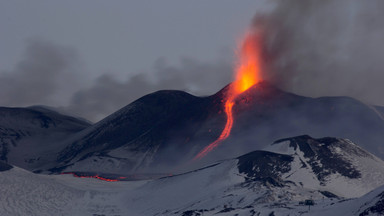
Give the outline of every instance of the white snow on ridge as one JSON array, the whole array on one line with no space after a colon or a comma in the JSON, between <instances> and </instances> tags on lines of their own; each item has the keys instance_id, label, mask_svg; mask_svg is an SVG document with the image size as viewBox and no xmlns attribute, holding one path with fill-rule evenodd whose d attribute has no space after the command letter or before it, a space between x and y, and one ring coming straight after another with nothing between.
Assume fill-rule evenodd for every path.
<instances>
[{"instance_id":1,"label":"white snow on ridge","mask_svg":"<svg viewBox=\"0 0 384 216\"><path fill-rule=\"evenodd\" d=\"M240 176L236 168L236 160L230 160L216 166L185 174L168 178L161 179L151 182L136 190L135 193L129 194L123 199L127 201L128 209L137 209L136 215L150 215L156 212L161 212L165 209L173 211L182 211L189 208L202 209L209 208L207 209L216 208L223 205L221 204L225 201L228 194L228 190L235 185L242 182L244 178ZM227 199L231 201L231 197Z\"/></svg>"},{"instance_id":2,"label":"white snow on ridge","mask_svg":"<svg viewBox=\"0 0 384 216\"><path fill-rule=\"evenodd\" d=\"M249 155L266 155L272 159L267 163L283 164L287 163L291 166L289 172L281 173L282 185L276 184L265 181L252 179L244 173L239 173L239 162L245 159L250 168L263 169L263 161L257 160L253 157L226 160L205 168L182 174L158 179L142 181L108 182L96 179L76 178L70 175L39 175L16 167L10 170L0 172L0 216L7 216L19 215L23 216L68 215L81 216L85 215L100 216L183 215L261 215L268 215L282 216L291 215L338 216L343 215L347 216L358 215L380 201L384 202L384 198L377 197L380 193L384 193L384 186L358 199L330 198L325 196L324 191L330 192L342 197L350 198L360 196L384 183L384 162L351 143L347 142L329 147L337 156L344 159L352 164L360 171L361 176L357 178L349 178L337 173L331 173L322 183L316 176L316 172L312 170L313 164L320 165L321 161L315 156L315 162L309 160L299 148L290 147L287 141L282 143L272 145L268 150L273 152L292 156L294 161L290 162L290 157L278 157L271 153L251 154ZM308 199L315 200L316 205L311 207L310 212L301 202ZM253 173L250 169L251 174L263 175L263 171Z\"/></svg>"},{"instance_id":3,"label":"white snow on ridge","mask_svg":"<svg viewBox=\"0 0 384 216\"><path fill-rule=\"evenodd\" d=\"M33 216L70 215L90 215L94 214L117 215L129 215L125 210L121 210L123 205L121 202L119 194L123 191L127 193L134 188L145 183L144 181L132 182L108 182L92 179L75 178L70 175L51 176L34 174L27 171L16 167L8 171L0 172L0 215L4 216L23 215Z\"/></svg>"},{"instance_id":4,"label":"white snow on ridge","mask_svg":"<svg viewBox=\"0 0 384 216\"><path fill-rule=\"evenodd\" d=\"M341 197L350 198L359 197L384 184L384 161L369 153L364 150L349 140L345 139L338 139L344 148L342 149L338 146L329 146L334 154L349 162L358 169L361 175L358 179L353 179L343 176L338 173L332 173L326 179L325 185L322 185L313 171L310 164L308 164L309 160L300 149L299 147L295 148L290 146L291 141L287 140L279 143L275 143L265 148L264 150L276 153L293 156L294 160L291 164L291 171L283 175L283 179L286 180L302 184L305 189L329 191ZM322 165L320 161L317 161L319 166ZM302 167L304 163L306 167Z\"/></svg>"},{"instance_id":5,"label":"white snow on ridge","mask_svg":"<svg viewBox=\"0 0 384 216\"><path fill-rule=\"evenodd\" d=\"M321 198L321 194L303 188L292 186L281 188L270 188L256 182L244 183L244 177L237 171L237 160L229 160L215 166L176 176L148 181L116 182L107 182L94 179L75 178L70 175L51 176L34 174L19 168L15 168L0 173L0 215L5 216L22 215L34 216L57 215L72 215L76 216L91 215L118 216L165 215L181 215L194 212L205 216L210 215L270 215L272 211L275 216L291 215L338 216L343 215L348 216L357 214L372 205L378 200L377 195L384 191L384 186L369 194L359 199L344 200ZM300 205L299 202L311 197L315 199L316 204L309 212L307 206Z\"/></svg>"},{"instance_id":6,"label":"white snow on ridge","mask_svg":"<svg viewBox=\"0 0 384 216\"><path fill-rule=\"evenodd\" d=\"M292 155L296 153L298 151L294 149L295 148L289 146L291 142L291 141L288 140L277 143L274 143L270 145L263 149L265 151L273 152L275 153L288 155Z\"/></svg>"}]
</instances>

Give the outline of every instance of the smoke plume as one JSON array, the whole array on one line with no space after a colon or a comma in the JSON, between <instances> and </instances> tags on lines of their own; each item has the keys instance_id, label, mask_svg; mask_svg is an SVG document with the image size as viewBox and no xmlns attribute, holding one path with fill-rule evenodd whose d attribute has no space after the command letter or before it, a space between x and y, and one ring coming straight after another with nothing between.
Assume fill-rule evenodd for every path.
<instances>
[{"instance_id":1,"label":"smoke plume","mask_svg":"<svg viewBox=\"0 0 384 216\"><path fill-rule=\"evenodd\" d=\"M155 62L149 72L137 74L126 79L120 80L107 73L99 77L87 87L86 82L83 78L86 74L75 49L51 43L41 39L28 40L23 57L13 69L8 71L0 71L0 106L17 106L46 105L57 107L62 112L86 118L92 121L97 121L146 94L165 89L184 90L196 95L209 95L214 93L232 80L232 66L224 56L212 62L202 62L189 58L181 58L180 63L175 66L169 64L162 58Z\"/></svg>"},{"instance_id":2,"label":"smoke plume","mask_svg":"<svg viewBox=\"0 0 384 216\"><path fill-rule=\"evenodd\" d=\"M1 106L26 106L38 104L51 105L57 105L63 102L71 93L69 89L73 88L79 76L77 73L79 65L76 54L73 49L66 47L60 46L41 40L34 39L28 41L26 50L22 60L17 64L13 70L0 72L0 90Z\"/></svg>"},{"instance_id":3,"label":"smoke plume","mask_svg":"<svg viewBox=\"0 0 384 216\"><path fill-rule=\"evenodd\" d=\"M263 78L272 82L283 89L299 94L313 97L342 95L351 96L372 104L384 105L384 99L381 94L384 90L382 83L384 79L384 45L382 41L384 37L384 1L380 0L361 1L357 0L290 0L292 1L276 0L276 8L256 15L251 26L262 30L264 39L263 55L265 59ZM212 62L203 62L188 58L182 58L179 65L170 65L163 58L154 63L151 71L131 76L138 71L126 71L132 75L125 80L118 79L108 74L101 75L92 85L87 87L82 79L84 72L74 49L39 40L29 40L25 54L13 70L0 72L0 92L1 106L26 106L40 104L55 106L61 106L62 110L96 121L148 93L164 89L184 90L196 95L206 95L213 94L232 80L233 69L232 60L222 58Z\"/></svg>"},{"instance_id":4,"label":"smoke plume","mask_svg":"<svg viewBox=\"0 0 384 216\"><path fill-rule=\"evenodd\" d=\"M99 120L131 102L145 95L158 90L182 90L197 95L208 95L214 93L222 88L225 84L230 82L232 78L232 65L223 59L219 59L211 63L200 62L189 58L182 58L179 66L172 66L166 63L164 59L160 59L154 64L151 72L138 74L126 80L118 80L110 75L106 74L98 78L92 87L86 89L82 89L75 93L72 98L69 107L63 108L67 111L94 121Z\"/></svg>"},{"instance_id":5,"label":"smoke plume","mask_svg":"<svg viewBox=\"0 0 384 216\"><path fill-rule=\"evenodd\" d=\"M384 35L384 1L378 0L363 1L355 0L294 0L288 1L280 0L274 10L270 14L258 15L254 18L253 25L263 29L265 38L264 53L268 68L264 72L264 78L269 80L286 90L309 96L332 96L341 95L354 97L369 103L384 105L382 94L384 87L381 83L384 79L384 45L383 41Z\"/></svg>"}]
</instances>

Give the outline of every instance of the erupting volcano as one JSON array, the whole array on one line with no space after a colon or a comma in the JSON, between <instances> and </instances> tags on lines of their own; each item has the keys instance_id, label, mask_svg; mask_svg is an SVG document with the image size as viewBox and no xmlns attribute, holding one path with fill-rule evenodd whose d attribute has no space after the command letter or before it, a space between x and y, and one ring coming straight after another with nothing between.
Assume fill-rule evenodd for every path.
<instances>
[{"instance_id":1,"label":"erupting volcano","mask_svg":"<svg viewBox=\"0 0 384 216\"><path fill-rule=\"evenodd\" d=\"M251 87L261 81L261 48L260 50L261 39L260 34L256 33L250 33L249 31L246 35L242 43L238 54L238 58L239 62L236 68L235 82L231 85L225 97L224 111L225 111L227 118L226 124L219 138L207 146L202 150L195 156L194 160L200 159L206 155L215 148L230 135L234 120L233 117L232 109L235 104L236 97Z\"/></svg>"}]
</instances>

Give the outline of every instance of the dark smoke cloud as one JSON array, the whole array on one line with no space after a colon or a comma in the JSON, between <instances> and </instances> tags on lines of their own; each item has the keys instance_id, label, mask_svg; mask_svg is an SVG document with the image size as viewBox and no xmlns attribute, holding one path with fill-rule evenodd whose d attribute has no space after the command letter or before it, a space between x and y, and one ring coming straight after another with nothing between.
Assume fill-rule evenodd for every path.
<instances>
[{"instance_id":1,"label":"dark smoke cloud","mask_svg":"<svg viewBox=\"0 0 384 216\"><path fill-rule=\"evenodd\" d=\"M58 111L86 118L92 121L99 120L146 94L165 89L184 90L196 95L206 95L214 93L232 80L232 66L227 57L221 57L212 62L202 62L189 58L182 58L179 65L173 66L167 63L163 58L154 63L151 71L133 76L124 80L120 80L109 74L105 74L96 79L90 87L86 87L84 77L85 73L76 51L72 48L62 46L39 39L29 40L22 60L11 71L0 71L0 106L17 106L46 105L53 107L59 107Z\"/></svg>"},{"instance_id":2,"label":"dark smoke cloud","mask_svg":"<svg viewBox=\"0 0 384 216\"><path fill-rule=\"evenodd\" d=\"M355 97L369 103L384 105L384 98L382 94L384 87L383 83L384 77L384 12L384 1L380 0L361 1L357 0L293 0L287 1L281 0L271 14L255 16L254 25L258 27L262 26L265 38L264 51L268 68L265 72L264 76L284 89L308 96L326 96L343 95Z\"/></svg>"},{"instance_id":3,"label":"dark smoke cloud","mask_svg":"<svg viewBox=\"0 0 384 216\"><path fill-rule=\"evenodd\" d=\"M232 78L232 65L222 58L212 63L207 63L201 62L188 58L182 58L179 66L172 66L166 63L164 59L160 59L155 63L151 72L139 74L124 81L118 80L110 75L106 74L98 78L93 86L87 89L83 89L74 94L71 101L70 106L64 109L69 112L86 118L95 121L100 119L146 94L159 90L183 90L198 95L205 95L212 94L221 89L225 84L230 82Z\"/></svg>"},{"instance_id":4,"label":"dark smoke cloud","mask_svg":"<svg viewBox=\"0 0 384 216\"><path fill-rule=\"evenodd\" d=\"M361 1L357 0L279 0L275 9L263 15L258 14L253 21L253 27L262 27L265 39L264 52L266 69L263 76L285 90L308 96L321 96L344 95L355 97L369 103L384 105L384 98L381 94L384 90L382 83L384 79L384 40L384 1L380 0ZM171 65L160 58L149 72L136 75L125 80L118 79L108 74L101 76L89 87L84 87L83 72L77 55L73 49L40 40L30 40L22 60L12 71L0 71L0 101L2 106L26 106L38 104L61 106L61 110L96 121L148 93L163 89L171 89L184 90L196 95L208 95L214 93L232 80L233 67L230 60L224 58L209 62L203 62L188 58L182 58L179 65ZM129 71L130 75L137 71Z\"/></svg>"},{"instance_id":5,"label":"dark smoke cloud","mask_svg":"<svg viewBox=\"0 0 384 216\"><path fill-rule=\"evenodd\" d=\"M38 104L53 105L62 102L63 98L71 85L75 85L75 73L79 65L76 54L73 49L57 45L38 39L27 41L27 48L22 60L17 64L13 70L9 71L2 71L0 74L0 98L2 106L26 106Z\"/></svg>"}]
</instances>

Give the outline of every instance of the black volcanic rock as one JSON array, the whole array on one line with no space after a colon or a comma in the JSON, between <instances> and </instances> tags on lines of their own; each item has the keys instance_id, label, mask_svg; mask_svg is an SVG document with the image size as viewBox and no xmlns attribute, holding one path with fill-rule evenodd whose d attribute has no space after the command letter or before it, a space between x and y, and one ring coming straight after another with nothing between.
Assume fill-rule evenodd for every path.
<instances>
[{"instance_id":1,"label":"black volcanic rock","mask_svg":"<svg viewBox=\"0 0 384 216\"><path fill-rule=\"evenodd\" d=\"M219 137L225 125L226 119L224 108L226 93L231 86L227 86L214 95L207 97L196 97L181 91L160 91L145 96L130 104L103 120L72 137L67 143L67 147L61 151L57 158L59 164L56 168L71 166L76 171L98 171L93 169L105 169L118 171L124 166L124 172L131 170L140 170L150 167L180 166L182 162L187 162L206 146ZM383 158L384 154L384 148L377 144L380 140L384 140L384 121L373 108L351 98L339 97L308 98L285 92L278 89L266 82L261 82L239 95L233 108L234 122L230 137L207 156L208 162L243 154L258 149L262 149L267 144L283 137L291 137L300 134L310 134L316 137L330 136L335 137L346 137L360 144L368 150Z\"/></svg>"},{"instance_id":2,"label":"black volcanic rock","mask_svg":"<svg viewBox=\"0 0 384 216\"><path fill-rule=\"evenodd\" d=\"M336 138L328 137L319 139L315 139L307 135L278 140L274 143L277 145L282 142L286 141L290 141L290 146L295 149L299 148L301 152L303 152L305 158L307 158L307 162L311 167L313 171L317 176L318 180L321 182L325 181L326 177L333 173L338 173L343 176L350 178L360 178L361 176L360 172L348 161L344 158L339 156L335 150L336 147L342 151L348 152L356 156L369 157L369 155L364 151L358 148L353 148L350 143Z\"/></svg>"},{"instance_id":3,"label":"black volcanic rock","mask_svg":"<svg viewBox=\"0 0 384 216\"><path fill-rule=\"evenodd\" d=\"M139 99L110 116L83 132L84 135L74 141L65 149L59 154L58 161L66 163L74 159L83 160L89 157L96 156L111 157L107 153L119 148L128 149L131 154L138 155L144 153L153 160L161 160L168 159L172 161L172 156L168 151L172 151L179 157L187 154L187 150L192 147L189 143L203 123L207 121L213 113L217 113L220 107L210 109L207 107L211 107L211 99L196 97L181 91L160 91L147 95ZM132 158L134 164L136 158ZM213 136L210 141L215 140Z\"/></svg>"},{"instance_id":4,"label":"black volcanic rock","mask_svg":"<svg viewBox=\"0 0 384 216\"><path fill-rule=\"evenodd\" d=\"M376 196L377 201L373 203L373 205L365 209L359 215L359 216L376 215L384 215L384 192L383 192ZM366 202L365 205L367 204Z\"/></svg>"},{"instance_id":5,"label":"black volcanic rock","mask_svg":"<svg viewBox=\"0 0 384 216\"><path fill-rule=\"evenodd\" d=\"M293 157L289 155L277 154L272 152L262 151L255 151L237 158L238 160L238 164L239 172L245 174L249 180L256 181L260 181L271 184L275 186L283 186L283 181L280 174L289 172L291 169L291 162L293 161Z\"/></svg>"},{"instance_id":6,"label":"black volcanic rock","mask_svg":"<svg viewBox=\"0 0 384 216\"><path fill-rule=\"evenodd\" d=\"M360 201L360 205L358 207L358 211L356 211L356 215L362 216L375 215L384 215L384 185L380 187L379 187L363 196L364 197L358 198L362 201Z\"/></svg>"},{"instance_id":7,"label":"black volcanic rock","mask_svg":"<svg viewBox=\"0 0 384 216\"><path fill-rule=\"evenodd\" d=\"M384 121L371 107L351 98L345 97L331 97L311 98L303 97L281 91L265 83L261 83L252 87L240 96L234 108L234 125L229 142L244 143L252 143L254 148L260 148L259 143L271 142L280 138L296 136L299 134L310 134L316 137L324 137L328 136L349 138L353 141L358 143L366 149L383 158L384 156L384 148L377 145L384 137Z\"/></svg>"},{"instance_id":8,"label":"black volcanic rock","mask_svg":"<svg viewBox=\"0 0 384 216\"><path fill-rule=\"evenodd\" d=\"M247 182L260 182L267 186L284 187L293 183L297 186L306 187L312 187L317 184L321 187L349 184L349 182L364 182L369 181L373 189L383 184L384 174L384 162L348 140L344 139L328 137L316 139L306 135L294 137L278 140L263 150L258 150L244 155L237 158L237 165L239 172L246 178ZM329 191L318 191L323 195L329 197L339 196ZM362 190L354 188L350 192ZM376 174L371 173L374 169Z\"/></svg>"}]
</instances>

